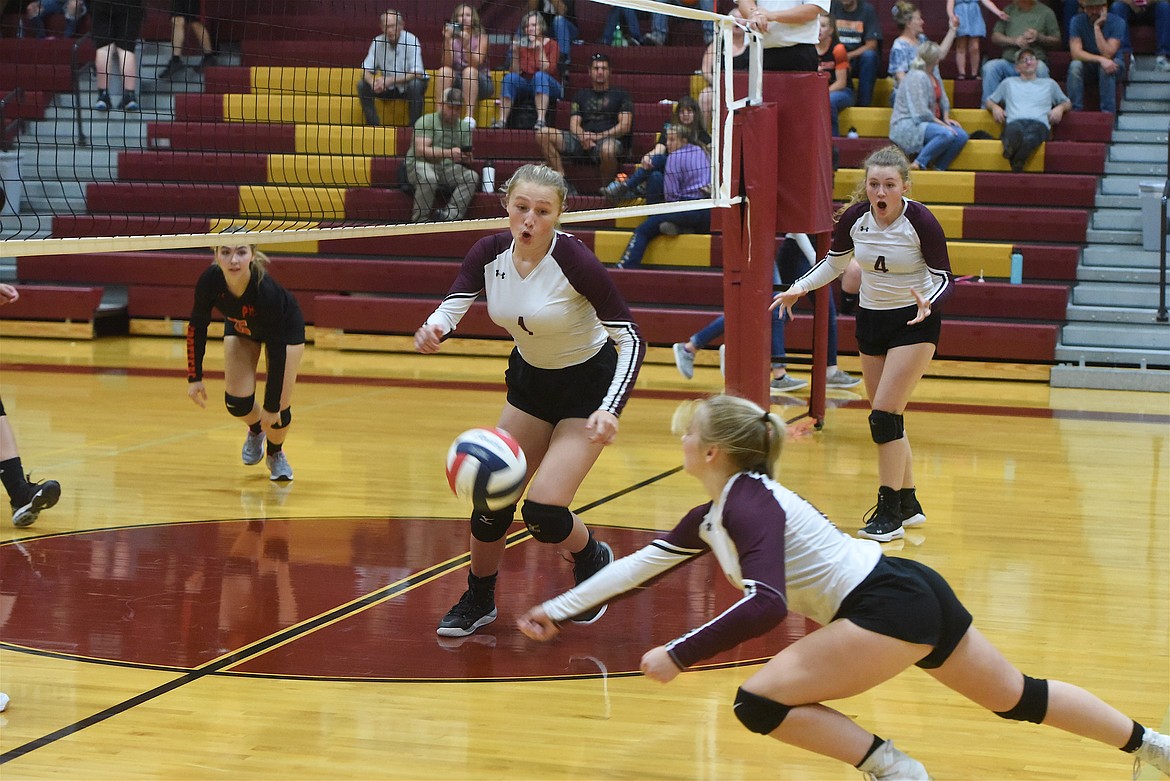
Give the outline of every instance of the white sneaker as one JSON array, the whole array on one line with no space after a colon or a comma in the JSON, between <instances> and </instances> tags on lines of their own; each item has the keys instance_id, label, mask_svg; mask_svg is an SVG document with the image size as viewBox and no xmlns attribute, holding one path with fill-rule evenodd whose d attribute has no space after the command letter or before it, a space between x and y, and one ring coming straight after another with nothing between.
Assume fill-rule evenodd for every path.
<instances>
[{"instance_id":1,"label":"white sneaker","mask_svg":"<svg viewBox=\"0 0 1170 781\"><path fill-rule=\"evenodd\" d=\"M692 379L694 374L694 367L695 355L686 350L684 343L673 343L673 351L676 367L681 375L688 380Z\"/></svg>"},{"instance_id":2,"label":"white sneaker","mask_svg":"<svg viewBox=\"0 0 1170 781\"><path fill-rule=\"evenodd\" d=\"M9 696L7 694L0 692L0 712L5 711L7 707L10 700Z\"/></svg>"},{"instance_id":3,"label":"white sneaker","mask_svg":"<svg viewBox=\"0 0 1170 781\"><path fill-rule=\"evenodd\" d=\"M1148 763L1165 775L1170 776L1170 737L1158 733L1148 727L1143 737L1142 745L1135 754L1133 773L1134 780L1139 779L1140 769L1143 762Z\"/></svg>"},{"instance_id":4,"label":"white sneaker","mask_svg":"<svg viewBox=\"0 0 1170 781\"><path fill-rule=\"evenodd\" d=\"M1155 69L1164 72L1170 72L1170 58L1166 55L1157 55L1155 63Z\"/></svg>"},{"instance_id":5,"label":"white sneaker","mask_svg":"<svg viewBox=\"0 0 1170 781\"><path fill-rule=\"evenodd\" d=\"M869 781L931 781L931 778L921 763L896 749L891 741L887 740L858 768Z\"/></svg>"},{"instance_id":6,"label":"white sneaker","mask_svg":"<svg viewBox=\"0 0 1170 781\"><path fill-rule=\"evenodd\" d=\"M283 451L279 451L274 455L270 455L266 457L266 464L270 471L270 480L275 481L289 481L293 480L293 472L289 463Z\"/></svg>"},{"instance_id":7,"label":"white sneaker","mask_svg":"<svg viewBox=\"0 0 1170 781\"><path fill-rule=\"evenodd\" d=\"M826 375L826 388L849 388L858 385L862 379L853 376L838 368Z\"/></svg>"},{"instance_id":8,"label":"white sneaker","mask_svg":"<svg viewBox=\"0 0 1170 781\"><path fill-rule=\"evenodd\" d=\"M721 376L725 376L725 349L726 345L722 344L719 348L719 364L720 372Z\"/></svg>"}]
</instances>

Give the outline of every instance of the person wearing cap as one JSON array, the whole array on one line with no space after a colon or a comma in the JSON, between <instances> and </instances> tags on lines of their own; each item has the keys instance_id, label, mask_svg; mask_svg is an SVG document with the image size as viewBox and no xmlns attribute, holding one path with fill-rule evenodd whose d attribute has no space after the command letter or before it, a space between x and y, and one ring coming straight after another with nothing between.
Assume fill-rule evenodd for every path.
<instances>
[{"instance_id":1,"label":"person wearing cap","mask_svg":"<svg viewBox=\"0 0 1170 781\"><path fill-rule=\"evenodd\" d=\"M1017 52L1024 46L1031 48L1037 59L1037 77L1048 78L1047 52L1059 48L1062 42L1061 29L1055 13L1050 7L1037 0L1015 0L1003 9L1009 18L996 22L991 34L991 42L1002 48L1002 57L985 61L981 70L983 82L982 100L984 104L1003 79L1019 75L1015 66Z\"/></svg>"},{"instance_id":2,"label":"person wearing cap","mask_svg":"<svg viewBox=\"0 0 1170 781\"><path fill-rule=\"evenodd\" d=\"M208 397L203 378L203 364L212 309L218 309L224 318L223 341L225 405L232 416L241 420L249 429L241 454L244 465L254 465L265 459L272 481L291 481L294 475L283 449L292 419L291 400L305 348L305 320L296 298L267 273L269 259L243 236L224 237L223 244L212 247L214 260L196 282L194 301L187 329L188 396L197 405L205 409ZM265 351L267 379L262 401L256 399L257 376L261 350ZM222 234L246 233L244 226L233 226Z\"/></svg>"},{"instance_id":3,"label":"person wearing cap","mask_svg":"<svg viewBox=\"0 0 1170 781\"><path fill-rule=\"evenodd\" d=\"M1054 79L1038 76L1038 59L1032 47L1025 46L1018 50L1016 68L1020 75L1003 80L985 103L985 107L1003 127L1001 136L1004 157L1009 160L1013 172L1021 172L1032 154L1049 136L1052 125L1056 125L1073 106Z\"/></svg>"},{"instance_id":4,"label":"person wearing cap","mask_svg":"<svg viewBox=\"0 0 1170 781\"><path fill-rule=\"evenodd\" d=\"M405 159L407 177L415 193L411 221L417 223L435 219L442 221L462 219L471 201L478 183L478 175L470 166L472 159L472 130L469 122L460 119L464 100L462 90L450 87L445 93L437 111L421 116L414 125L414 137ZM446 207L432 212L438 187L444 187L452 191Z\"/></svg>"},{"instance_id":5,"label":"person wearing cap","mask_svg":"<svg viewBox=\"0 0 1170 781\"><path fill-rule=\"evenodd\" d=\"M1082 0L1082 12L1071 19L1069 34L1069 48L1072 59L1069 66L1066 83L1073 110L1084 111L1084 81L1096 75L1099 91L1099 107L1102 112L1116 113L1117 107L1116 95L1118 79L1124 72L1121 43L1125 35L1125 23L1123 19L1107 12L1107 0Z\"/></svg>"}]
</instances>

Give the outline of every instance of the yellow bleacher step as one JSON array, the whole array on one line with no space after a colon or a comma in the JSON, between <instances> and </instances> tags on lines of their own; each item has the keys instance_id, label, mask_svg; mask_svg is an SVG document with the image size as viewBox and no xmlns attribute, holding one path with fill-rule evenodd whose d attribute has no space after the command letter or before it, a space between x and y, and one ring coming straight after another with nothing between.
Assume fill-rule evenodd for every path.
<instances>
[{"instance_id":1,"label":"yellow bleacher step","mask_svg":"<svg viewBox=\"0 0 1170 781\"><path fill-rule=\"evenodd\" d=\"M852 107L839 112L839 124L842 129L855 128L861 137L888 138L892 108L872 106L870 107ZM995 138L999 138L1001 127L987 110L959 108L951 110L951 117L959 122L968 134L981 129Z\"/></svg>"},{"instance_id":2,"label":"yellow bleacher step","mask_svg":"<svg viewBox=\"0 0 1170 781\"><path fill-rule=\"evenodd\" d=\"M298 187L267 185L241 185L239 195L239 213L246 217L273 217L333 220L345 218L345 188Z\"/></svg>"},{"instance_id":3,"label":"yellow bleacher step","mask_svg":"<svg viewBox=\"0 0 1170 781\"><path fill-rule=\"evenodd\" d=\"M952 171L943 172L935 171L916 171L912 173L910 190L908 196L915 200L936 203L974 203L974 197L976 173L972 171ZM855 188L863 179L864 171L859 168L841 168L834 173L834 199L843 201L848 199Z\"/></svg>"},{"instance_id":4,"label":"yellow bleacher step","mask_svg":"<svg viewBox=\"0 0 1170 781\"><path fill-rule=\"evenodd\" d=\"M397 155L397 128L342 125L299 124L295 130L295 148L298 153L330 155L341 154L384 157Z\"/></svg>"},{"instance_id":5,"label":"yellow bleacher step","mask_svg":"<svg viewBox=\"0 0 1170 781\"><path fill-rule=\"evenodd\" d=\"M711 267L711 236L706 234L684 234L677 236L659 236L651 241L643 258L643 265L652 266L680 266ZM619 260L629 241L631 234L627 232L598 230L594 235L594 252L601 261L608 263L615 263Z\"/></svg>"},{"instance_id":6,"label":"yellow bleacher step","mask_svg":"<svg viewBox=\"0 0 1170 781\"><path fill-rule=\"evenodd\" d=\"M250 231L266 231L320 228L320 223L314 220L308 221L275 220L269 219L262 220L238 218L213 218L210 224L210 233L219 233L229 229L242 226ZM319 243L316 239L284 243L258 243L257 248L267 253L304 254L314 254L318 252Z\"/></svg>"},{"instance_id":7,"label":"yellow bleacher step","mask_svg":"<svg viewBox=\"0 0 1170 781\"><path fill-rule=\"evenodd\" d=\"M370 187L372 158L344 155L269 154L267 158L269 184L293 184L319 186Z\"/></svg>"}]
</instances>

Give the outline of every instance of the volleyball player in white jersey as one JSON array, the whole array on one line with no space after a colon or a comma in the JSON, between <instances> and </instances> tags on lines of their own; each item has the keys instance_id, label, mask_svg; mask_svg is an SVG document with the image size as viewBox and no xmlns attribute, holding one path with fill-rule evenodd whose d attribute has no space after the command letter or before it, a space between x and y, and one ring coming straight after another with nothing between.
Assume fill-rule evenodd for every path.
<instances>
[{"instance_id":1,"label":"volleyball player in white jersey","mask_svg":"<svg viewBox=\"0 0 1170 781\"><path fill-rule=\"evenodd\" d=\"M890 146L872 152L864 164L865 175L847 204L840 210L829 255L785 291L776 295L771 308L782 307L788 314L799 297L832 281L844 272L854 257L863 271L855 330L871 411L869 418L871 435L878 448L880 486L878 500L858 534L884 543L904 536L903 527L920 525L927 520L915 493L910 443L905 434L903 413L913 391L936 351L942 319L937 308L953 290L946 239L940 224L925 206L904 196L909 189L909 163L898 147Z\"/></svg>"},{"instance_id":2,"label":"volleyball player in white jersey","mask_svg":"<svg viewBox=\"0 0 1170 781\"><path fill-rule=\"evenodd\" d=\"M559 546L574 557L574 579L579 584L612 561L612 549L597 540L568 506L604 446L615 440L619 416L632 389L645 354L645 345L626 305L601 262L578 238L556 230L568 189L563 176L544 165L522 165L503 189L510 231L483 238L468 253L446 298L415 335L415 348L424 355L437 352L444 337L452 332L480 293L486 293L489 316L516 340L506 375L507 400L497 425L517 438L528 460L529 484L521 515L535 540ZM517 505L489 513L471 514L471 561L467 591L439 623L439 636L466 636L497 618L493 589ZM594 622L606 609L601 605L575 618L582 623Z\"/></svg>"},{"instance_id":3,"label":"volleyball player in white jersey","mask_svg":"<svg viewBox=\"0 0 1170 781\"><path fill-rule=\"evenodd\" d=\"M879 544L842 535L817 509L772 478L786 432L779 418L749 401L729 396L716 396L697 403L682 439L684 469L701 483L711 500L691 510L673 529L640 550L611 564L588 582L529 610L518 622L519 629L534 640L549 640L558 633L557 623L638 586L709 551L743 597L716 618L644 653L640 669L649 678L666 684L689 666L773 629L793 610L823 625L782 650L739 687L733 713L748 730L851 764L878 781L929 779L923 765L822 701L855 697L915 664L946 686L1006 719L1043 723L1116 747L1170 775L1170 739L1136 722L1084 689L1056 680L1034 679L1022 674L972 624L972 617L939 572L912 560L883 556Z\"/></svg>"}]
</instances>

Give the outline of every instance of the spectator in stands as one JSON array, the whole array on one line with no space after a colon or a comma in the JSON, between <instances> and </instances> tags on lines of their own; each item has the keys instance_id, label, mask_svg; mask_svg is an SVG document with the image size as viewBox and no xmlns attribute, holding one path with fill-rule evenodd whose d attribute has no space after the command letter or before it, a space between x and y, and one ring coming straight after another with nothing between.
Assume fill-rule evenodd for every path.
<instances>
[{"instance_id":1,"label":"spectator in stands","mask_svg":"<svg viewBox=\"0 0 1170 781\"><path fill-rule=\"evenodd\" d=\"M539 131L546 126L546 116L550 102L560 99L563 91L558 76L559 47L556 41L548 37L544 19L538 12L533 11L526 14L521 23L521 34L513 40L510 72L504 76L501 91L501 115L492 126L500 128L508 126L514 102L518 99L534 96L536 115L535 129Z\"/></svg>"},{"instance_id":2,"label":"spectator in stands","mask_svg":"<svg viewBox=\"0 0 1170 781\"><path fill-rule=\"evenodd\" d=\"M701 72L706 84L699 95L699 105L705 118L713 123L717 118L713 105L714 89L713 85L716 50L716 44L714 39L706 48L701 65ZM742 27L736 25L732 30L732 65L734 70L746 70L749 64L746 43L746 36ZM742 20L738 9L733 9L729 15L734 18Z\"/></svg>"},{"instance_id":3,"label":"spectator in stands","mask_svg":"<svg viewBox=\"0 0 1170 781\"><path fill-rule=\"evenodd\" d=\"M1116 113L1117 106L1116 97L1118 79L1124 72L1121 44L1125 31L1125 20L1106 11L1107 0L1081 0L1084 10L1073 18L1070 24L1069 48L1072 58L1069 67L1066 84L1074 111L1084 110L1084 87L1086 77L1096 76L1099 89L1099 107L1102 112Z\"/></svg>"},{"instance_id":4,"label":"spectator in stands","mask_svg":"<svg viewBox=\"0 0 1170 781\"><path fill-rule=\"evenodd\" d=\"M901 32L898 38L892 44L889 62L889 74L894 80L891 102L895 101L897 91L916 58L919 45L928 40L924 32L924 20L916 5L906 0L898 0L892 9L893 16ZM939 60L946 57L953 43L957 30L953 17L950 21L948 32L940 44ZM942 84L942 78L936 63L932 74L938 83Z\"/></svg>"},{"instance_id":5,"label":"spectator in stands","mask_svg":"<svg viewBox=\"0 0 1170 781\"><path fill-rule=\"evenodd\" d=\"M666 45L669 34L670 15L655 13L650 15L652 30L644 36L644 42L649 45L660 46ZM714 11L714 0L661 0L664 4L679 6L693 7L710 12ZM702 22L704 41L709 44L714 39L714 27L713 22Z\"/></svg>"},{"instance_id":6,"label":"spectator in stands","mask_svg":"<svg viewBox=\"0 0 1170 781\"><path fill-rule=\"evenodd\" d=\"M252 244L213 246L214 262L196 282L194 302L187 329L188 396L196 405L205 408L208 396L203 380L203 363L213 307L224 315L223 349L225 402L228 412L249 427L241 453L244 465L254 465L265 459L271 481L292 481L293 473L283 449L292 419L291 402L305 346L305 320L296 299L267 273L269 259ZM263 401L258 404L255 397L259 360L263 349L267 375ZM224 234L241 232L241 228L229 228Z\"/></svg>"},{"instance_id":7,"label":"spectator in stands","mask_svg":"<svg viewBox=\"0 0 1170 781\"><path fill-rule=\"evenodd\" d=\"M1122 43L1123 54L1127 57L1133 53L1129 29L1136 23L1148 23L1152 21L1155 27L1156 47L1155 69L1165 72L1170 71L1170 0L1115 0L1110 7L1110 12L1126 21L1126 28Z\"/></svg>"},{"instance_id":8,"label":"spectator in stands","mask_svg":"<svg viewBox=\"0 0 1170 781\"><path fill-rule=\"evenodd\" d=\"M1037 77L1038 60L1034 51L1027 46L1018 51L1016 67L1021 75L1003 80L985 104L997 122L1003 126L1001 137L1004 157L1009 160L1013 172L1021 172L1036 149L1049 137L1051 126L1057 124L1072 107L1071 102L1053 79Z\"/></svg>"},{"instance_id":9,"label":"spectator in stands","mask_svg":"<svg viewBox=\"0 0 1170 781\"><path fill-rule=\"evenodd\" d=\"M692 128L672 125L666 131L667 162L664 182L666 203L704 199L710 197L711 179L711 160L706 146L696 143ZM701 208L688 211L648 216L635 230L618 264L617 268L638 268L645 252L651 240L659 235L677 235L681 233L710 233L710 208Z\"/></svg>"},{"instance_id":10,"label":"spectator in stands","mask_svg":"<svg viewBox=\"0 0 1170 781\"><path fill-rule=\"evenodd\" d=\"M461 3L455 7L450 20L443 28L443 63L436 76L435 95L445 95L449 88L454 87L461 90L466 102L463 114L475 126L474 116L478 100L491 97L494 92L494 84L487 61L489 46L488 36L474 7L467 3Z\"/></svg>"},{"instance_id":11,"label":"spectator in stands","mask_svg":"<svg viewBox=\"0 0 1170 781\"><path fill-rule=\"evenodd\" d=\"M868 0L832 0L830 15L836 20L838 37L845 46L850 65L850 75L857 79L856 106L869 106L872 102L873 93L881 61L882 34L876 11Z\"/></svg>"},{"instance_id":12,"label":"spectator in stands","mask_svg":"<svg viewBox=\"0 0 1170 781\"><path fill-rule=\"evenodd\" d=\"M773 305L789 312L802 295L823 286L845 272L855 255L862 270L861 301L856 320L856 333L865 384L871 402L870 433L878 447L879 499L857 535L885 543L904 536L903 526L917 526L927 519L916 496L911 447L905 432L903 413L912 393L934 356L941 328L940 306L954 290L946 237L936 217L925 206L906 197L910 185L908 160L896 147L886 147L869 154L863 166L865 173L847 203L838 212L830 253L786 291L775 296Z\"/></svg>"},{"instance_id":13,"label":"spectator in stands","mask_svg":"<svg viewBox=\"0 0 1170 781\"><path fill-rule=\"evenodd\" d=\"M55 14L63 14L66 21L63 36L70 39L75 35L78 23L88 11L85 0L35 0L27 4L19 30L19 37L25 37L24 30L24 23L26 19L32 29L34 37L43 39L47 37L46 20Z\"/></svg>"},{"instance_id":14,"label":"spectator in stands","mask_svg":"<svg viewBox=\"0 0 1170 781\"><path fill-rule=\"evenodd\" d=\"M937 64L941 54L941 46L931 41L925 41L918 46L918 55L897 93L890 121L890 139L909 155L917 154L910 166L911 170L926 169L932 165L938 170L946 170L962 150L969 137L958 122L950 117L950 104L941 81L937 75Z\"/></svg>"},{"instance_id":15,"label":"spectator in stands","mask_svg":"<svg viewBox=\"0 0 1170 781\"><path fill-rule=\"evenodd\" d=\"M839 111L854 105L854 94L850 84L848 59L844 45L838 40L834 19L828 14L822 14L818 17L819 29L819 38L816 48L819 58L820 69L829 75L829 99L831 110L831 127L833 137L840 136L839 127Z\"/></svg>"},{"instance_id":16,"label":"spectator in stands","mask_svg":"<svg viewBox=\"0 0 1170 781\"><path fill-rule=\"evenodd\" d=\"M982 99L984 104L1003 79L1020 74L1015 66L1017 53L1023 47L1029 47L1037 57L1037 77L1048 78L1047 53L1060 47L1062 42L1059 24L1053 10L1037 0L1015 0L1004 9L1009 19L996 23L991 34L991 41L1002 49L1002 57L988 60L982 68Z\"/></svg>"},{"instance_id":17,"label":"spectator in stands","mask_svg":"<svg viewBox=\"0 0 1170 781\"><path fill-rule=\"evenodd\" d=\"M610 181L615 177L622 158L628 152L633 125L633 103L628 91L610 86L611 70L609 56L599 53L593 55L590 70L591 86L576 93L573 99L568 132L551 127L540 128L536 132L544 157L551 169L564 175L563 157L588 160L600 164L602 181ZM569 183L570 194L576 192L573 185Z\"/></svg>"},{"instance_id":18,"label":"spectator in stands","mask_svg":"<svg viewBox=\"0 0 1170 781\"><path fill-rule=\"evenodd\" d=\"M957 78L961 80L978 77L980 73L981 43L988 33L983 16L984 7L1001 21L1006 21L1009 17L991 0L948 0L948 17L957 25L955 54L956 53Z\"/></svg>"},{"instance_id":19,"label":"spectator in stands","mask_svg":"<svg viewBox=\"0 0 1170 781\"><path fill-rule=\"evenodd\" d=\"M405 160L408 180L414 188L412 222L417 223L431 220L436 191L440 187L447 187L452 193L445 208L434 213L434 218L441 221L462 219L475 192L478 182L478 175L470 166L472 159L472 127L470 123L460 119L464 99L461 90L451 87L445 92L437 111L424 115L415 123L413 141Z\"/></svg>"},{"instance_id":20,"label":"spectator in stands","mask_svg":"<svg viewBox=\"0 0 1170 781\"><path fill-rule=\"evenodd\" d=\"M419 41L415 35L405 30L404 18L399 11L389 10L381 15L382 33L374 38L362 65L363 75L357 86L357 91L367 125L377 126L381 124L374 99L406 99L409 104L409 121L413 125L422 115L429 77L423 65Z\"/></svg>"},{"instance_id":21,"label":"spectator in stands","mask_svg":"<svg viewBox=\"0 0 1170 781\"><path fill-rule=\"evenodd\" d=\"M668 153L667 146L667 132L672 127L685 127L690 129L694 138L703 146L709 146L711 139L704 116L696 101L687 94L677 101L670 118L664 125L653 148L644 155L633 173L626 179L622 173L610 183L601 188L601 194L618 201L630 194L644 196L647 203L660 203L665 200L664 181Z\"/></svg>"},{"instance_id":22,"label":"spectator in stands","mask_svg":"<svg viewBox=\"0 0 1170 781\"><path fill-rule=\"evenodd\" d=\"M529 11L539 11L544 19L546 30L550 30L557 44L560 59L557 66L562 79L567 75L568 67L571 62L571 46L579 37L575 7L575 0L528 0Z\"/></svg>"},{"instance_id":23,"label":"spectator in stands","mask_svg":"<svg viewBox=\"0 0 1170 781\"><path fill-rule=\"evenodd\" d=\"M817 16L830 10L830 0L736 0L739 12L752 28L761 34L763 49L763 66L765 70L815 72L819 67L815 45L818 38Z\"/></svg>"},{"instance_id":24,"label":"spectator in stands","mask_svg":"<svg viewBox=\"0 0 1170 781\"><path fill-rule=\"evenodd\" d=\"M202 58L195 72L201 72L204 68L215 64L215 57L209 32L203 21L202 0L171 0L171 56L166 66L158 75L158 79L171 79L187 67L181 58L185 41L186 30L189 25L199 42L202 52Z\"/></svg>"},{"instance_id":25,"label":"spectator in stands","mask_svg":"<svg viewBox=\"0 0 1170 781\"><path fill-rule=\"evenodd\" d=\"M60 498L61 486L55 479L33 483L24 471L14 433L9 422L1 398L0 400L0 479L8 495L12 513L12 523L20 529L33 524L41 511L53 507ZM19 299L19 291L11 285L0 283L0 305L12 303Z\"/></svg>"},{"instance_id":26,"label":"spectator in stands","mask_svg":"<svg viewBox=\"0 0 1170 781\"><path fill-rule=\"evenodd\" d=\"M624 29L623 40L626 44L643 45L643 40L636 10L614 6L609 12L601 38L598 43L605 45L615 44L616 40L615 36L619 25Z\"/></svg>"},{"instance_id":27,"label":"spectator in stands","mask_svg":"<svg viewBox=\"0 0 1170 781\"><path fill-rule=\"evenodd\" d=\"M92 9L93 17L91 34L96 48L95 63L98 97L94 106L97 111L108 111L112 105L108 90L111 59L117 60L123 83L123 92L118 108L127 112L139 112L136 90L138 82L138 59L135 51L145 13L144 0L94 0Z\"/></svg>"}]
</instances>

